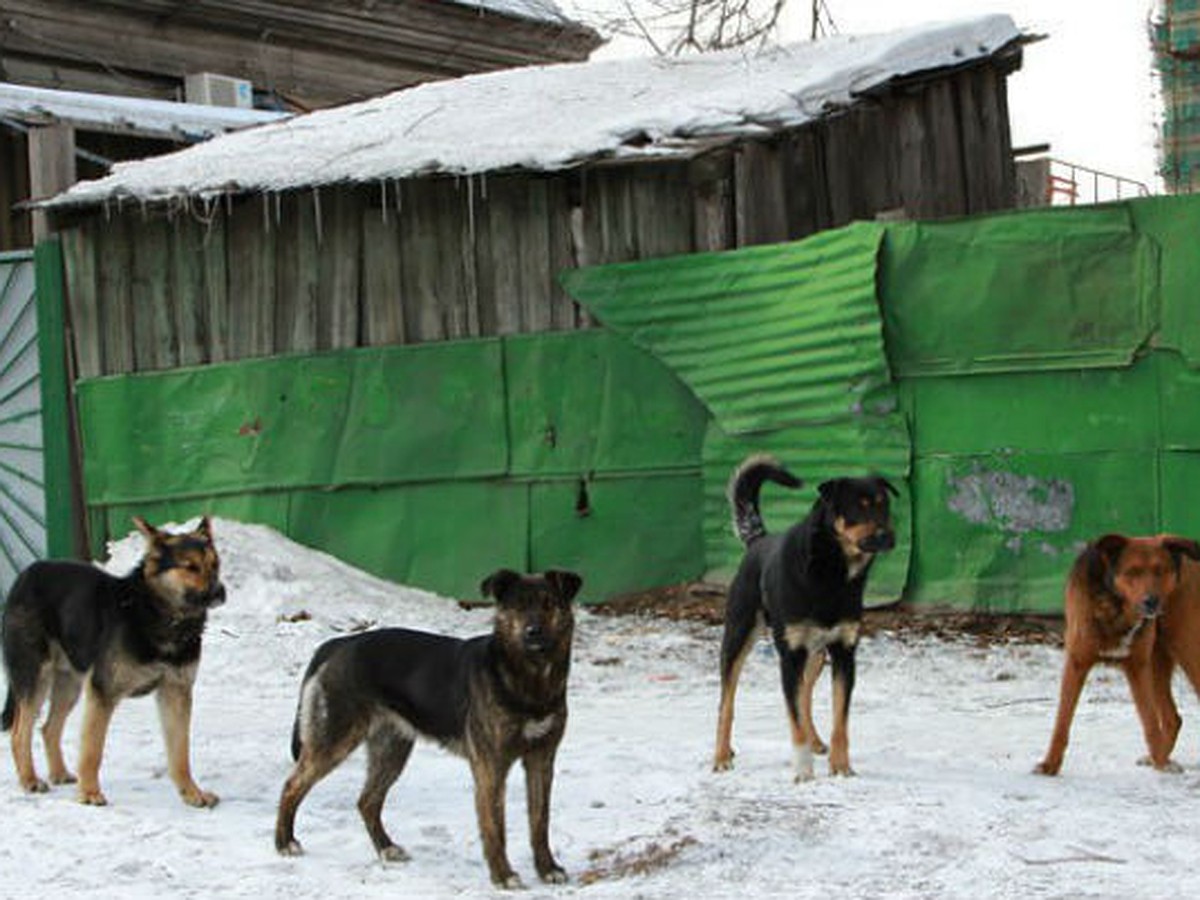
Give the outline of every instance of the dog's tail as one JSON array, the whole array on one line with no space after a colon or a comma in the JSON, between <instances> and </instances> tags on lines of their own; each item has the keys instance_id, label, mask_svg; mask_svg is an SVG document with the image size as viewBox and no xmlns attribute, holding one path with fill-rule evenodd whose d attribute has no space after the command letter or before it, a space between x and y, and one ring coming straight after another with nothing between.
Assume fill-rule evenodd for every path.
<instances>
[{"instance_id":1,"label":"dog's tail","mask_svg":"<svg viewBox=\"0 0 1200 900\"><path fill-rule=\"evenodd\" d=\"M768 480L790 488L800 488L804 482L783 467L775 457L765 454L757 454L747 458L734 472L729 482L727 494L731 507L734 534L747 546L766 534L759 506L759 494L763 483Z\"/></svg>"},{"instance_id":2,"label":"dog's tail","mask_svg":"<svg viewBox=\"0 0 1200 900\"><path fill-rule=\"evenodd\" d=\"M11 687L7 691L6 699L4 705L2 713L0 713L0 731L6 732L10 730L14 724L15 714L15 699Z\"/></svg>"}]
</instances>

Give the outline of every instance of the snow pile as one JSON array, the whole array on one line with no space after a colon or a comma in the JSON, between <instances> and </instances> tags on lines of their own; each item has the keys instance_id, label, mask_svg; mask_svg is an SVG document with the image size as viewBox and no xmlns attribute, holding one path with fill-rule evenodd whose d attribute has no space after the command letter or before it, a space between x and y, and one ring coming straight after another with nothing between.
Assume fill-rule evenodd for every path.
<instances>
[{"instance_id":1,"label":"snow pile","mask_svg":"<svg viewBox=\"0 0 1200 900\"><path fill-rule=\"evenodd\" d=\"M424 84L359 103L321 111L229 135L173 154L115 166L109 177L75 185L48 205L94 204L118 197L153 201L245 191L269 192L346 182L374 182L440 173L462 175L517 169L556 170L602 156L630 157L694 152L698 138L762 133L805 123L898 76L965 63L990 56L1021 37L1008 15L994 15L867 36L840 36L782 47L749 57L738 50L684 58L645 58L527 67Z\"/></svg>"},{"instance_id":2,"label":"snow pile","mask_svg":"<svg viewBox=\"0 0 1200 900\"><path fill-rule=\"evenodd\" d=\"M558 759L551 842L574 880L562 889L537 884L528 845L521 770L509 779L509 855L536 897L1004 897L1123 896L1174 898L1191 894L1200 803L1195 728L1186 724L1176 759L1187 767L1182 775L1162 775L1133 764L1143 751L1137 719L1118 671L1096 671L1083 697L1062 777L1050 780L1029 774L1049 740L1062 661L1058 648L876 636L863 641L851 728L851 759L859 777L833 780L819 760L815 782L793 785L776 664L768 644L759 644L744 669L735 727L736 769L717 776L708 771L716 716L718 628L655 619L602 617L580 610L571 687L571 721ZM102 775L110 807L81 807L68 787L37 796L20 793L8 756L0 767L0 883L36 886L49 897L325 897L493 897L481 855L466 764L435 747L419 746L384 810L385 823L413 860L387 867L376 860L354 806L365 770L360 752L316 788L301 809L296 829L308 855L288 860L275 854L272 839L276 799L289 768L288 740L300 673L320 641L368 623L405 625L464 635L486 631L491 613L376 579L263 528L218 519L214 524L229 600L212 613L197 685L192 762L198 783L223 798L213 811L185 808L167 778L153 701L125 701L113 720ZM143 540L135 534L115 545L107 568L123 572L138 558ZM829 736L828 676L818 690L817 724ZM67 758L76 759L80 711L68 722ZM1189 687L1178 685L1185 721L1195 714Z\"/></svg>"}]
</instances>

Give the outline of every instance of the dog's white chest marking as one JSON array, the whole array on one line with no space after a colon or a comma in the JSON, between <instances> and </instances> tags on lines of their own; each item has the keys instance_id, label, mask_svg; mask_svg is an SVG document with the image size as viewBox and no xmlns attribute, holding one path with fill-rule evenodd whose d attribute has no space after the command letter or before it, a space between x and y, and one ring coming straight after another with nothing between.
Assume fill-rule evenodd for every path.
<instances>
[{"instance_id":1,"label":"dog's white chest marking","mask_svg":"<svg viewBox=\"0 0 1200 900\"><path fill-rule=\"evenodd\" d=\"M873 559L873 554L858 554L853 557L847 558L847 581L854 581L866 569Z\"/></svg>"},{"instance_id":2,"label":"dog's white chest marking","mask_svg":"<svg viewBox=\"0 0 1200 900\"><path fill-rule=\"evenodd\" d=\"M556 717L553 713L541 719L530 719L525 722L522 731L523 735L525 739L531 741L540 739L544 737L552 730L556 723Z\"/></svg>"},{"instance_id":3,"label":"dog's white chest marking","mask_svg":"<svg viewBox=\"0 0 1200 900\"><path fill-rule=\"evenodd\" d=\"M1112 661L1120 661L1126 659L1129 655L1133 643L1148 621L1144 618L1125 633L1115 647L1098 652L1101 659Z\"/></svg>"},{"instance_id":4,"label":"dog's white chest marking","mask_svg":"<svg viewBox=\"0 0 1200 900\"><path fill-rule=\"evenodd\" d=\"M860 627L858 622L843 622L828 628L808 624L794 623L785 626L784 636L787 646L794 651L803 647L810 653L818 653L831 644L838 643L851 647L856 646Z\"/></svg>"}]
</instances>

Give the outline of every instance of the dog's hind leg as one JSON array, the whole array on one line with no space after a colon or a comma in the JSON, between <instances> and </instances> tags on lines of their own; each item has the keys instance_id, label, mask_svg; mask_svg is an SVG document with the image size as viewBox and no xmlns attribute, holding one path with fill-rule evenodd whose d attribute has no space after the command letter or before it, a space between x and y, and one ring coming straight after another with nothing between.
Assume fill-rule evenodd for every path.
<instances>
[{"instance_id":1,"label":"dog's hind leg","mask_svg":"<svg viewBox=\"0 0 1200 900\"><path fill-rule=\"evenodd\" d=\"M1182 720L1174 700L1171 685L1174 669L1174 662L1168 649L1157 641L1152 652L1151 668L1155 712L1164 738L1168 756L1173 752L1182 723Z\"/></svg>"},{"instance_id":2,"label":"dog's hind leg","mask_svg":"<svg viewBox=\"0 0 1200 900\"><path fill-rule=\"evenodd\" d=\"M27 792L38 793L48 791L48 784L37 775L33 757L32 744L36 719L49 691L52 675L49 663L44 663L28 693L16 692L14 719L11 734L11 744L15 767L21 787Z\"/></svg>"},{"instance_id":3,"label":"dog's hind leg","mask_svg":"<svg viewBox=\"0 0 1200 900\"><path fill-rule=\"evenodd\" d=\"M60 667L55 671L50 696L50 706L47 718L42 729L43 740L49 768L49 778L52 784L68 784L75 783L76 777L66 766L62 752L62 735L67 717L77 703L81 691L83 679L80 674L68 668Z\"/></svg>"},{"instance_id":4,"label":"dog's hind leg","mask_svg":"<svg viewBox=\"0 0 1200 900\"><path fill-rule=\"evenodd\" d=\"M549 845L549 830L550 800L553 778L553 770L556 744L527 753L522 760L526 778L527 810L529 819L530 837L536 869L540 878L547 883L562 884L568 882L567 874L555 859Z\"/></svg>"},{"instance_id":5,"label":"dog's hind leg","mask_svg":"<svg viewBox=\"0 0 1200 900\"><path fill-rule=\"evenodd\" d=\"M731 768L734 755L732 744L732 733L736 693L742 668L753 646L758 620L757 610L752 607L746 609L747 604L736 604L732 590L726 612L725 624L722 641L720 667L721 689L713 763L713 771L723 771Z\"/></svg>"},{"instance_id":6,"label":"dog's hind leg","mask_svg":"<svg viewBox=\"0 0 1200 900\"><path fill-rule=\"evenodd\" d=\"M381 815L388 791L404 770L415 743L389 724L377 724L368 735L367 742L368 759L366 780L358 801L358 809L375 848L381 859L386 862L403 862L409 859L407 852L393 841L384 828Z\"/></svg>"},{"instance_id":7,"label":"dog's hind leg","mask_svg":"<svg viewBox=\"0 0 1200 900\"><path fill-rule=\"evenodd\" d=\"M313 786L339 765L362 741L367 734L364 727L346 734L337 740L316 742L310 739L304 741L294 768L285 782L280 797L275 830L275 845L278 852L284 855L295 856L302 854L302 847L295 837L294 828L296 814L301 803Z\"/></svg>"},{"instance_id":8,"label":"dog's hind leg","mask_svg":"<svg viewBox=\"0 0 1200 900\"><path fill-rule=\"evenodd\" d=\"M829 754L830 774L849 776L854 774L849 762L848 743L848 727L849 711L856 673L855 646L835 641L829 647L832 673L834 718Z\"/></svg>"}]
</instances>

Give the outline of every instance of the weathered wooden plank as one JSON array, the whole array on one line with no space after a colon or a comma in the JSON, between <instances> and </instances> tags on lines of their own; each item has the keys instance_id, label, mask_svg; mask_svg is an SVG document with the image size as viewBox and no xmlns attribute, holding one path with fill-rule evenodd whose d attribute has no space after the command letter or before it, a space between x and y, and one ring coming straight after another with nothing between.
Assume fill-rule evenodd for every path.
<instances>
[{"instance_id":1,"label":"weathered wooden plank","mask_svg":"<svg viewBox=\"0 0 1200 900\"><path fill-rule=\"evenodd\" d=\"M62 232L66 274L67 301L69 317L70 346L74 353L75 371L78 378L92 378L103 374L104 370L98 314L96 241L97 220L93 220Z\"/></svg>"},{"instance_id":2,"label":"weathered wooden plank","mask_svg":"<svg viewBox=\"0 0 1200 900\"><path fill-rule=\"evenodd\" d=\"M226 256L228 263L228 313L229 319L228 342L229 358L233 360L271 355L274 350L275 246L275 230L264 227L260 197L233 200L227 217Z\"/></svg>"},{"instance_id":3,"label":"weathered wooden plank","mask_svg":"<svg viewBox=\"0 0 1200 900\"><path fill-rule=\"evenodd\" d=\"M527 179L525 186L529 197L525 214L519 221L521 255L519 259L521 288L520 297L522 332L542 332L551 330L555 325L550 303L551 244L547 224L549 196L545 177Z\"/></svg>"},{"instance_id":4,"label":"weathered wooden plank","mask_svg":"<svg viewBox=\"0 0 1200 900\"><path fill-rule=\"evenodd\" d=\"M130 278L132 267L132 246L126 217L118 204L110 218L103 222L95 233L97 239L96 254L98 262L97 290L104 368L104 374L126 374L135 371L133 319Z\"/></svg>"},{"instance_id":5,"label":"weathered wooden plank","mask_svg":"<svg viewBox=\"0 0 1200 900\"><path fill-rule=\"evenodd\" d=\"M194 217L185 214L172 220L168 235L172 283L171 292L174 302L170 311L174 313L178 347L178 364L185 366L208 363L208 328L203 248L204 234L203 226Z\"/></svg>"},{"instance_id":6,"label":"weathered wooden plank","mask_svg":"<svg viewBox=\"0 0 1200 900\"><path fill-rule=\"evenodd\" d=\"M178 342L173 307L176 301L171 289L170 246L167 221L160 215L146 216L131 215L128 225L134 245L132 257L131 298L133 308L134 358L137 371L150 371L172 368L178 366Z\"/></svg>"},{"instance_id":7,"label":"weathered wooden plank","mask_svg":"<svg viewBox=\"0 0 1200 900\"><path fill-rule=\"evenodd\" d=\"M934 216L934 201L931 181L933 177L932 142L928 137L929 126L925 118L923 95L919 93L906 93L895 98L891 116L896 154L899 160L897 176L900 203L912 219Z\"/></svg>"},{"instance_id":8,"label":"weathered wooden plank","mask_svg":"<svg viewBox=\"0 0 1200 900\"><path fill-rule=\"evenodd\" d=\"M692 214L693 231L692 246L697 251L714 251L732 248L735 242L734 204L732 187L733 155L728 149L722 149L709 152L693 159L689 165L689 179L691 184L693 209Z\"/></svg>"},{"instance_id":9,"label":"weathered wooden plank","mask_svg":"<svg viewBox=\"0 0 1200 900\"><path fill-rule=\"evenodd\" d=\"M687 167L684 163L670 162L636 167L633 171L632 185L634 202L636 234L639 257L644 259L685 253L693 250L693 205Z\"/></svg>"},{"instance_id":10,"label":"weathered wooden plank","mask_svg":"<svg viewBox=\"0 0 1200 900\"><path fill-rule=\"evenodd\" d=\"M404 325L400 241L397 216L391 196L396 188L389 186L383 190L379 205L369 205L363 209L363 341L368 346L394 345L406 343L406 337Z\"/></svg>"},{"instance_id":11,"label":"weathered wooden plank","mask_svg":"<svg viewBox=\"0 0 1200 900\"><path fill-rule=\"evenodd\" d=\"M765 141L748 141L740 145L734 161L737 244L743 246L784 241L788 237L787 214L784 186L784 157L778 140Z\"/></svg>"},{"instance_id":12,"label":"weathered wooden plank","mask_svg":"<svg viewBox=\"0 0 1200 900\"><path fill-rule=\"evenodd\" d=\"M990 149L982 118L981 103L984 99L977 92L972 71L965 71L953 80L952 92L955 99L962 158L965 162L963 169L963 187L964 213L975 213L985 211L990 208L990 183L994 176L989 165Z\"/></svg>"},{"instance_id":13,"label":"weathered wooden plank","mask_svg":"<svg viewBox=\"0 0 1200 900\"><path fill-rule=\"evenodd\" d=\"M572 330L587 326L582 309L563 289L558 278L560 272L576 267L578 263L575 257L572 222L573 196L577 196L577 191L570 182L573 175L563 175L546 180L547 190L547 216L546 223L549 240L548 302L550 309L552 327L556 330Z\"/></svg>"},{"instance_id":14,"label":"weathered wooden plank","mask_svg":"<svg viewBox=\"0 0 1200 900\"><path fill-rule=\"evenodd\" d=\"M839 227L852 221L856 215L856 198L859 189L857 182L864 174L859 165L859 149L855 135L855 124L849 115L842 114L826 120L824 124L824 156L828 163L826 167L826 183L830 215L829 220L831 227Z\"/></svg>"},{"instance_id":15,"label":"weathered wooden plank","mask_svg":"<svg viewBox=\"0 0 1200 900\"><path fill-rule=\"evenodd\" d=\"M925 91L925 106L928 125L927 138L930 142L932 155L931 190L934 200L932 213L936 217L956 214L966 209L966 190L962 162L962 149L958 113L953 84L944 80L930 82Z\"/></svg>"},{"instance_id":16,"label":"weathered wooden plank","mask_svg":"<svg viewBox=\"0 0 1200 900\"><path fill-rule=\"evenodd\" d=\"M321 239L318 249L318 348L323 349L341 349L352 348L359 345L361 264L362 244L362 214L366 200L361 190L344 186L321 191L318 228Z\"/></svg>"},{"instance_id":17,"label":"weathered wooden plank","mask_svg":"<svg viewBox=\"0 0 1200 900\"><path fill-rule=\"evenodd\" d=\"M201 226L203 233L201 244L205 318L207 323L207 352L210 362L220 362L230 359L229 331L231 327L229 309L229 264L227 256L227 222L223 205L218 204L206 208Z\"/></svg>"},{"instance_id":18,"label":"weathered wooden plank","mask_svg":"<svg viewBox=\"0 0 1200 900\"><path fill-rule=\"evenodd\" d=\"M969 73L973 83L984 146L979 164L987 174L983 208L987 211L1010 208L1014 205L1016 196L1015 165L1013 158L1006 103L1006 79L994 66L986 65L973 70Z\"/></svg>"},{"instance_id":19,"label":"weathered wooden plank","mask_svg":"<svg viewBox=\"0 0 1200 900\"><path fill-rule=\"evenodd\" d=\"M402 283L405 300L404 312L406 333L411 343L441 340L447 337L440 303L438 225L438 196L435 188L428 178L403 182L400 218Z\"/></svg>"},{"instance_id":20,"label":"weathered wooden plank","mask_svg":"<svg viewBox=\"0 0 1200 900\"><path fill-rule=\"evenodd\" d=\"M34 200L47 199L65 190L76 181L75 149L76 145L75 129L66 123L31 128L27 136L30 194ZM52 234L46 212L35 210L31 214L33 242L40 242Z\"/></svg>"},{"instance_id":21,"label":"weathered wooden plank","mask_svg":"<svg viewBox=\"0 0 1200 900\"><path fill-rule=\"evenodd\" d=\"M528 198L522 176L499 176L487 179L486 202L480 207L481 219L476 230L481 242L478 247L477 266L481 326L486 334L502 335L520 333L523 329L521 298L524 290L521 261L522 249L520 223L527 215Z\"/></svg>"},{"instance_id":22,"label":"weathered wooden plank","mask_svg":"<svg viewBox=\"0 0 1200 900\"><path fill-rule=\"evenodd\" d=\"M309 191L292 191L272 197L268 211L269 227L276 229L275 268L274 348L277 353L290 352L306 353L316 351L320 345L318 338L318 230L314 197Z\"/></svg>"},{"instance_id":23,"label":"weathered wooden plank","mask_svg":"<svg viewBox=\"0 0 1200 900\"><path fill-rule=\"evenodd\" d=\"M824 152L823 127L819 122L790 132L783 147L786 194L787 239L799 239L830 227L832 219L829 202Z\"/></svg>"}]
</instances>

